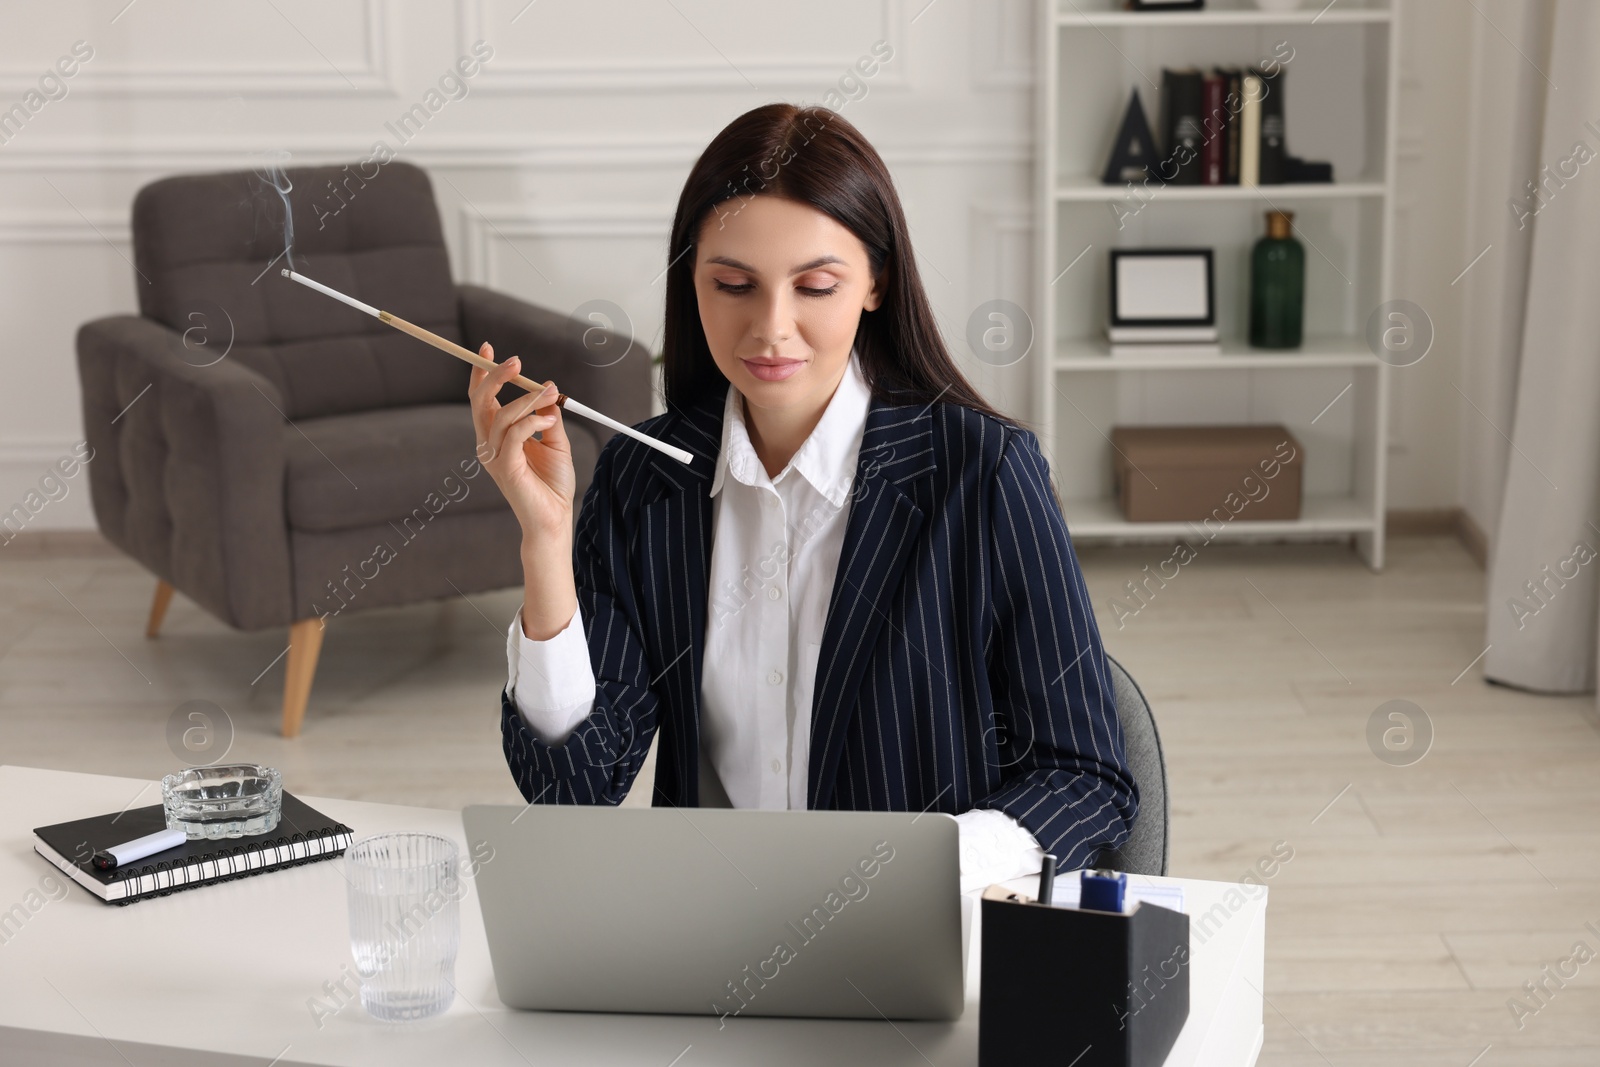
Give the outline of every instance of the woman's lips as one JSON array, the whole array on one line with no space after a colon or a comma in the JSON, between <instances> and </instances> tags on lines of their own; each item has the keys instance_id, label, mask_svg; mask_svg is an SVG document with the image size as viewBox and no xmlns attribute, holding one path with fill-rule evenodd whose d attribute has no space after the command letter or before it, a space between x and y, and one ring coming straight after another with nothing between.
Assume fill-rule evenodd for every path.
<instances>
[{"instance_id":1,"label":"woman's lips","mask_svg":"<svg viewBox=\"0 0 1600 1067\"><path fill-rule=\"evenodd\" d=\"M804 361L797 360L774 363L766 363L749 360L741 360L746 369L757 379L765 381L779 381L784 380L793 375L804 365Z\"/></svg>"}]
</instances>

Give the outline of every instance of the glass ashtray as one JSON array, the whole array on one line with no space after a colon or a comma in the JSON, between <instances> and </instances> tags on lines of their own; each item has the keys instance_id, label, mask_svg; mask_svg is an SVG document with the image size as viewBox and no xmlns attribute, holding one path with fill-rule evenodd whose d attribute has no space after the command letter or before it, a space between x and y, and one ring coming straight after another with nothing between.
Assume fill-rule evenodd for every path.
<instances>
[{"instance_id":1,"label":"glass ashtray","mask_svg":"<svg viewBox=\"0 0 1600 1067\"><path fill-rule=\"evenodd\" d=\"M282 798L282 778L278 769L249 763L195 767L162 778L163 803L167 828L184 830L189 840L203 839L214 840L256 835L275 829L280 821Z\"/></svg>"}]
</instances>

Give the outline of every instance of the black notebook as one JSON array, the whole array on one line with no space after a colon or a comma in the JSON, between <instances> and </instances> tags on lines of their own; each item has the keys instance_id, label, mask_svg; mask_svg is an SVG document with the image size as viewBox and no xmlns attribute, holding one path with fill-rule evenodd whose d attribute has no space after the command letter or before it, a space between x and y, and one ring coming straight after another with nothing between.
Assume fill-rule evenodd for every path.
<instances>
[{"instance_id":1,"label":"black notebook","mask_svg":"<svg viewBox=\"0 0 1600 1067\"><path fill-rule=\"evenodd\" d=\"M334 857L350 846L352 829L321 814L285 791L279 825L265 834L220 840L189 840L180 846L114 870L100 871L89 862L94 852L165 829L163 806L153 805L34 829L36 851L79 884L108 903L124 904L185 889Z\"/></svg>"}]
</instances>

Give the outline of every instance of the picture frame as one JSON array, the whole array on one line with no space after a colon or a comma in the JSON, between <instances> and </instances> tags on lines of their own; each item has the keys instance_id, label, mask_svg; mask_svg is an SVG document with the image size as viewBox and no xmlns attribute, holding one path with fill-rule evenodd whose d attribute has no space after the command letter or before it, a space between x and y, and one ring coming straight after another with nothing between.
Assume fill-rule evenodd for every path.
<instances>
[{"instance_id":1,"label":"picture frame","mask_svg":"<svg viewBox=\"0 0 1600 1067\"><path fill-rule=\"evenodd\" d=\"M1112 327L1156 326L1187 327L1214 327L1216 323L1214 253L1213 248L1175 247L1112 249L1109 254L1109 322Z\"/></svg>"},{"instance_id":2,"label":"picture frame","mask_svg":"<svg viewBox=\"0 0 1600 1067\"><path fill-rule=\"evenodd\" d=\"M1205 0L1129 0L1129 9L1135 11L1197 10L1204 9Z\"/></svg>"}]
</instances>

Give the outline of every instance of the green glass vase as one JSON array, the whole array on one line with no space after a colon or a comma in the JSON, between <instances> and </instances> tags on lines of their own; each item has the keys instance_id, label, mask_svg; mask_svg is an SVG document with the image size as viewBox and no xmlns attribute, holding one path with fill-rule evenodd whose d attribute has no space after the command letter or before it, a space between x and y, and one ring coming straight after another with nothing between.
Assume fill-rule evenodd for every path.
<instances>
[{"instance_id":1,"label":"green glass vase","mask_svg":"<svg viewBox=\"0 0 1600 1067\"><path fill-rule=\"evenodd\" d=\"M1302 343L1305 251L1302 245L1291 233L1293 213L1274 210L1266 213L1267 234L1255 243L1251 258L1249 344L1254 347L1273 349L1296 348Z\"/></svg>"}]
</instances>

